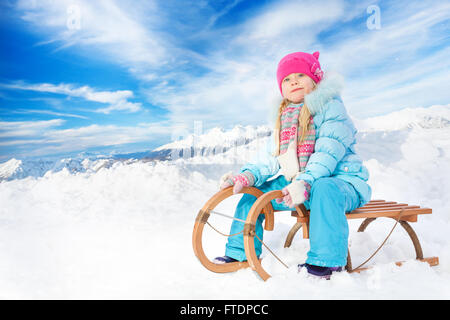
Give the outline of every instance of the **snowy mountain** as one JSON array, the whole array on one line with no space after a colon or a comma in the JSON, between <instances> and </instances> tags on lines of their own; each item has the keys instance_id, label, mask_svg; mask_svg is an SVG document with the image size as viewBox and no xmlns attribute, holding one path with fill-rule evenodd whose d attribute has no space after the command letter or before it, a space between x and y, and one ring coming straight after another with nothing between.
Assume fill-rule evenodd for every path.
<instances>
[{"instance_id":1,"label":"snowy mountain","mask_svg":"<svg viewBox=\"0 0 450 320\"><path fill-rule=\"evenodd\" d=\"M437 105L426 108L407 108L381 116L361 120L357 119L353 119L358 130L357 139L358 142L356 148L363 160L367 160L374 158L381 163L385 165L389 165L398 161L403 158L407 142L414 136L418 135L422 137L428 136L430 140L421 148L420 143L409 145L408 154L413 158L422 157L424 152L433 146L433 140L442 139L438 136L442 135L444 140L450 128L450 105ZM435 151L440 154L444 154L445 150L441 147L437 146Z\"/></svg>"},{"instance_id":2,"label":"snowy mountain","mask_svg":"<svg viewBox=\"0 0 450 320\"><path fill-rule=\"evenodd\" d=\"M123 154L115 154L107 157L103 156L98 159L93 156L86 158L81 155L76 158L61 159L53 160L20 160L13 158L6 162L0 164L0 181L5 180L21 179L29 176L36 177L43 177L47 171L57 172L66 169L69 173L87 172L91 173L96 172L102 168L108 168L116 164L131 163L137 160L145 162L151 161L174 160L180 158L187 159L196 156L208 156L223 153L232 148L247 144L256 139L270 135L272 131L266 126L242 126L238 125L227 132L220 128L214 128L208 132L202 135L190 135L185 139L177 141L161 146L154 150L146 152Z\"/></svg>"},{"instance_id":3,"label":"snowy mountain","mask_svg":"<svg viewBox=\"0 0 450 320\"><path fill-rule=\"evenodd\" d=\"M188 158L196 156L207 156L225 152L230 149L238 146L245 145L256 139L263 138L271 135L271 128L266 126L244 126L238 125L227 132L220 128L214 128L202 135L198 135L190 134L187 138L170 143L157 148L152 152L165 152L169 155L168 159L176 157Z\"/></svg>"},{"instance_id":4,"label":"snowy mountain","mask_svg":"<svg viewBox=\"0 0 450 320\"><path fill-rule=\"evenodd\" d=\"M258 145L263 144L272 132L269 126L244 126L238 125L227 131L220 128L214 128L201 135L192 134L184 139L165 144L151 151L145 152L96 157L83 157L83 153L76 158L52 160L24 160L12 159L0 164L0 181L5 180L21 179L29 176L36 177L43 177L47 171L56 172L66 169L69 173L95 173L101 168L108 168L116 164L122 164L131 163L138 160L143 162L185 159L214 156L225 153L240 146L248 145L258 139ZM363 159L370 159L374 149L378 149L378 160L386 164L400 159L401 153L398 147L407 137L410 130L433 129L441 129L450 127L450 105L443 106L432 106L428 108L407 108L382 116L374 117L362 120L354 119L355 125L359 131L357 149ZM233 162L244 163L248 158L248 154L235 155ZM198 162L204 162L204 158ZM228 154L227 160L231 159ZM223 164L227 161L223 159Z\"/></svg>"},{"instance_id":5,"label":"snowy mountain","mask_svg":"<svg viewBox=\"0 0 450 320\"><path fill-rule=\"evenodd\" d=\"M13 158L6 162L1 164L0 165L0 181L5 180L22 179L30 176L33 177L42 177L48 172L58 172L62 170L66 170L70 173L89 172L96 172L102 168L110 168L116 160L112 159L103 159L91 160L87 158L83 159L71 159L49 160L18 160Z\"/></svg>"},{"instance_id":6,"label":"snowy mountain","mask_svg":"<svg viewBox=\"0 0 450 320\"><path fill-rule=\"evenodd\" d=\"M435 105L427 108L405 108L399 111L396 111L382 116L372 117L364 120L354 119L355 124L360 132L383 131L387 132L408 129L420 128L427 129L435 129L449 127L450 125L450 105Z\"/></svg>"},{"instance_id":7,"label":"snowy mountain","mask_svg":"<svg viewBox=\"0 0 450 320\"><path fill-rule=\"evenodd\" d=\"M166 149L181 149L195 145L198 148L213 148L216 146L231 147L235 145L242 145L256 138L266 136L270 134L271 128L264 126L246 126L238 125L229 131L225 131L220 128L214 128L202 135L195 135L191 134L187 138L164 145L154 150L154 151L158 151Z\"/></svg>"}]
</instances>

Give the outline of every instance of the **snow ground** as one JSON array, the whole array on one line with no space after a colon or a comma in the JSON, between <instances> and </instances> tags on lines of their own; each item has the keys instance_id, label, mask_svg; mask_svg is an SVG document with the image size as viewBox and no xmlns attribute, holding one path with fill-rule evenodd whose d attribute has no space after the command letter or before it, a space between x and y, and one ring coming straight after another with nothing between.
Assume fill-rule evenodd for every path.
<instances>
[{"instance_id":1,"label":"snow ground","mask_svg":"<svg viewBox=\"0 0 450 320\"><path fill-rule=\"evenodd\" d=\"M419 222L413 224L426 257L439 256L440 266L430 267L424 263L409 261L399 268L392 262L414 258L414 249L405 232L399 227L377 256L370 263L374 268L360 274L338 273L329 281L311 278L303 271L298 274L296 265L305 261L309 243L298 235L289 249L283 249L284 238L295 220L286 211L275 216L275 231L265 233L265 241L291 267L287 270L269 254L264 252L263 266L273 276L265 283L250 268L229 274L216 274L207 270L199 263L192 250L192 230L197 212L217 190L219 176L230 170L237 171L245 159L260 146L264 138L221 155L171 162L118 164L95 172L71 173L65 169L58 172L49 172L42 178L31 177L0 182L0 299L378 299L450 299L450 293L450 153L450 126L439 128L413 128L386 133L361 135L359 148L371 175L369 182L373 189L373 199L386 199L433 208L433 214L419 216ZM366 233L355 232L362 220L350 220L350 248L354 266L363 261L378 247L394 223L390 218L371 223ZM207 254L212 257L223 254L225 239L205 226L204 245ZM232 215L240 196L236 195L224 202L218 210ZM213 215L209 221L223 231L228 232L230 220Z\"/></svg>"}]
</instances>

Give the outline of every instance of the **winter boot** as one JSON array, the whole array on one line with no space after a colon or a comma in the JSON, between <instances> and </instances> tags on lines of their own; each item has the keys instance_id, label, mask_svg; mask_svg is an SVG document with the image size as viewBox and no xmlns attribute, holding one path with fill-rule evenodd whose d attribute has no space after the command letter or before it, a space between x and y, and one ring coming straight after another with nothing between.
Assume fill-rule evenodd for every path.
<instances>
[{"instance_id":1,"label":"winter boot","mask_svg":"<svg viewBox=\"0 0 450 320\"><path fill-rule=\"evenodd\" d=\"M306 263L302 264L299 264L298 267L300 272L301 268L306 267L308 273L314 276L327 279L328 280L330 280L331 274L334 272L338 272L342 271L342 267L324 267L312 265Z\"/></svg>"},{"instance_id":2,"label":"winter boot","mask_svg":"<svg viewBox=\"0 0 450 320\"><path fill-rule=\"evenodd\" d=\"M239 261L235 259L228 256L221 256L223 257L218 257L214 258L213 263L218 264L224 264Z\"/></svg>"}]
</instances>

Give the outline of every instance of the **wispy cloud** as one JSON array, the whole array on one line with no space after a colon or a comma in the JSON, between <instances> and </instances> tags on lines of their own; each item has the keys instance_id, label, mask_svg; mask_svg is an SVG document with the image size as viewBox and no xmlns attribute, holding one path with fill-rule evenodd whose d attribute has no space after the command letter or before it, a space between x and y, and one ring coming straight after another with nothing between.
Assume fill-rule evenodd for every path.
<instances>
[{"instance_id":1,"label":"wispy cloud","mask_svg":"<svg viewBox=\"0 0 450 320\"><path fill-rule=\"evenodd\" d=\"M0 84L0 86L8 89L23 90L27 90L41 92L60 94L72 97L78 97L86 100L105 104L109 104L109 106L104 108L99 108L92 111L107 114L113 111L121 111L136 112L141 110L142 104L138 102L131 102L127 100L133 97L133 92L129 90L107 91L99 91L88 86L84 86L78 87L71 84L58 84L58 85L46 83L34 84L28 84L24 82L14 82L16 83L4 84Z\"/></svg>"},{"instance_id":2,"label":"wispy cloud","mask_svg":"<svg viewBox=\"0 0 450 320\"><path fill-rule=\"evenodd\" d=\"M152 101L168 108L172 119L205 120L206 126L231 125L238 123L255 124L273 120L272 115L280 98L275 79L276 64L282 56L290 52L320 50L322 67L326 70L337 71L343 74L347 83L343 96L348 109L354 116L362 118L373 115L381 114L401 108L423 106L448 102L450 96L446 88L449 78L447 70L450 63L448 52L448 20L450 16L450 4L443 2L398 1L381 3L381 30L369 30L365 24L369 16L366 10L371 1L352 3L341 1L302 2L282 1L268 6L257 15L232 28L236 36L226 39L223 46L207 54L204 66L210 71L200 77L186 75L183 81L172 86L163 84L155 90L149 89L148 95ZM209 32L211 38L222 38L221 29ZM354 19L359 22L350 24Z\"/></svg>"},{"instance_id":3,"label":"wispy cloud","mask_svg":"<svg viewBox=\"0 0 450 320\"><path fill-rule=\"evenodd\" d=\"M88 117L80 115L67 113L58 112L50 110L40 110L38 109L28 110L22 109L24 110L15 110L10 113L17 114L43 114L61 117L75 118L82 119L89 119Z\"/></svg>"},{"instance_id":4,"label":"wispy cloud","mask_svg":"<svg viewBox=\"0 0 450 320\"><path fill-rule=\"evenodd\" d=\"M449 80L448 70L450 69L450 47L448 47L408 65L407 63L401 62L401 58L394 60L394 64L398 62L399 66L391 66L391 70L385 73L378 73L365 77L364 80L348 78L348 82L344 97L354 114L366 116L374 116L383 114L404 108L411 107L429 106L435 104L446 104L450 99L450 91L447 89Z\"/></svg>"},{"instance_id":5,"label":"wispy cloud","mask_svg":"<svg viewBox=\"0 0 450 320\"><path fill-rule=\"evenodd\" d=\"M38 33L45 38L38 44L43 45L52 45L55 51L67 50L72 49L81 51L95 59L99 59L120 65L142 81L151 81L160 76L160 70L172 70L194 58L199 57L197 53L177 44L181 39L167 31L176 24L179 17L168 16L166 12L161 10L161 1L154 0L137 2L129 0L100 0L96 1L82 0L61 0L57 1L49 0L36 1L32 0L18 0L16 10L22 13L21 17L33 28L33 32ZM202 6L195 3L175 3L173 7L181 7L179 15L185 15L184 7L196 8Z\"/></svg>"},{"instance_id":6,"label":"wispy cloud","mask_svg":"<svg viewBox=\"0 0 450 320\"><path fill-rule=\"evenodd\" d=\"M363 117L377 115L407 107L416 107L442 103L447 103L450 98L450 94L446 88L449 78L447 70L450 66L448 38L448 28L444 25L450 18L450 4L443 2L428 3L405 1L397 1L389 7L381 7L381 28L373 31L348 30L343 37L334 39L334 44L327 47L322 61L330 68L339 71L345 75L347 80L346 90L343 96L347 102L347 106L356 116Z\"/></svg>"},{"instance_id":7,"label":"wispy cloud","mask_svg":"<svg viewBox=\"0 0 450 320\"><path fill-rule=\"evenodd\" d=\"M362 67L367 68L389 62L398 64L400 59L411 57L421 54L420 49L444 44L448 36L444 33L431 31L432 27L444 22L450 18L450 3L438 2L425 6L409 1L397 1L395 7L380 7L380 14L382 24L380 29L369 30L366 28L362 30L358 28L348 29L334 36L334 43L327 47L325 63L332 68L354 75ZM403 10L396 10L398 5Z\"/></svg>"},{"instance_id":8,"label":"wispy cloud","mask_svg":"<svg viewBox=\"0 0 450 320\"><path fill-rule=\"evenodd\" d=\"M317 2L309 1L286 1L282 2L275 2L259 15L247 22L244 27L244 35L240 36L248 41L260 40L273 42L274 38L281 37L281 41L288 36L294 36L299 33L305 34L307 30L311 32L314 27L317 32L312 32L312 36L326 25L335 21L343 16L345 6L343 1L325 1L318 5ZM328 10L323 10L325 6Z\"/></svg>"},{"instance_id":9,"label":"wispy cloud","mask_svg":"<svg viewBox=\"0 0 450 320\"><path fill-rule=\"evenodd\" d=\"M216 22L219 18L225 15L232 9L237 5L243 1L244 0L232 0L234 1L229 1L229 3L221 10L215 14L211 15L208 20L208 24L206 26L207 29L211 28Z\"/></svg>"},{"instance_id":10,"label":"wispy cloud","mask_svg":"<svg viewBox=\"0 0 450 320\"><path fill-rule=\"evenodd\" d=\"M4 158L8 148L15 151L18 156L41 156L60 153L70 153L82 151L91 148L98 148L108 146L119 146L124 144L137 143L151 143L152 139L170 134L170 129L168 123L141 123L135 126L101 125L97 124L75 128L61 129L57 129L66 121L59 119L54 119L47 121L28 121L20 122L16 121L4 122L0 122L0 158Z\"/></svg>"},{"instance_id":11,"label":"wispy cloud","mask_svg":"<svg viewBox=\"0 0 450 320\"><path fill-rule=\"evenodd\" d=\"M41 32L48 34L49 38L44 43L55 43L59 45L59 49L71 46L94 47L104 53L106 57L121 58L120 61L150 64L160 62L165 53L165 39L149 28L144 27L140 22L144 20L151 23L146 25L158 24L159 18L154 1L147 1L138 3L133 1L115 1L101 0L97 1L79 0L75 1L69 0L61 0L57 1L47 0L38 1L30 0L19 0L16 9L23 12L22 19L30 23Z\"/></svg>"},{"instance_id":12,"label":"wispy cloud","mask_svg":"<svg viewBox=\"0 0 450 320\"><path fill-rule=\"evenodd\" d=\"M183 80L170 84L163 83L147 90L147 95L153 103L165 106L170 112L169 117L174 121L181 119L191 123L196 120L203 120L205 127L222 126L226 127L241 123L251 124L272 123L272 114L280 99L275 77L276 64L283 55L293 51L313 50L320 33L347 15L343 1L314 2L310 1L297 2L281 1L268 6L257 15L240 24L233 26L228 32L236 35L230 38L223 37L222 30L209 30L208 37L223 40L222 45L207 53L203 60L196 62L209 71L200 77L193 75L176 73ZM324 5L331 10L323 10Z\"/></svg>"},{"instance_id":13,"label":"wispy cloud","mask_svg":"<svg viewBox=\"0 0 450 320\"><path fill-rule=\"evenodd\" d=\"M53 120L39 121L10 121L12 122L2 121L0 123L0 138L19 137L27 137L31 138L42 135L47 130L56 126L60 126L65 123L65 120L59 119L51 119Z\"/></svg>"}]
</instances>

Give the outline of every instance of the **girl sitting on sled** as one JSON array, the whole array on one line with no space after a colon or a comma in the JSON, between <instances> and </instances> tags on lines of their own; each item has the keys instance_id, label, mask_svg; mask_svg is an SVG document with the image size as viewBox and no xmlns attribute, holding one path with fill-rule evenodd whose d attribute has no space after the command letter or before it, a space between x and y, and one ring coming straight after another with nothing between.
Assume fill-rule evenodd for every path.
<instances>
[{"instance_id":1,"label":"girl sitting on sled","mask_svg":"<svg viewBox=\"0 0 450 320\"><path fill-rule=\"evenodd\" d=\"M220 189L233 186L233 192L237 193L244 187L254 186L264 192L281 189L284 197L271 202L275 210L290 211L295 206L303 203L310 212L310 249L305 263L299 265L299 269L305 267L310 274L321 277L328 277L335 271L341 271L346 264L348 248L348 224L345 214L367 203L371 197L371 189L367 182L369 174L355 150L355 135L357 131L347 113L340 95L342 81L338 75L324 74L318 61L319 52L312 53L297 52L286 55L279 63L277 70L277 80L283 99L278 108L278 114L273 136L255 161L245 164L237 175L227 174L222 177ZM243 239L243 235L239 234L228 238L225 250L225 256L215 258L214 262L219 264L246 260ZM249 194L244 194L237 206L234 217L244 221L256 198ZM256 225L256 234L262 240L264 215L260 215ZM238 233L244 227L242 222L234 220L231 226L230 234ZM261 255L261 243L255 240L256 255Z\"/></svg>"}]
</instances>

